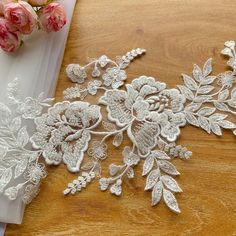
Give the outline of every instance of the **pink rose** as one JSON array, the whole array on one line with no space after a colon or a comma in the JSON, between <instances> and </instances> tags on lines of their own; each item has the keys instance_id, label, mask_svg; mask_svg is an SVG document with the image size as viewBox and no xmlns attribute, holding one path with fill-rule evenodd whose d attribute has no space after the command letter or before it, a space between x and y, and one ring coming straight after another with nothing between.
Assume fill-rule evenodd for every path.
<instances>
[{"instance_id":1,"label":"pink rose","mask_svg":"<svg viewBox=\"0 0 236 236\"><path fill-rule=\"evenodd\" d=\"M20 33L17 28L13 26L10 22L3 18L0 18L0 46L4 51L8 52L12 52L19 48L19 47L21 43L21 37Z\"/></svg>"},{"instance_id":2,"label":"pink rose","mask_svg":"<svg viewBox=\"0 0 236 236\"><path fill-rule=\"evenodd\" d=\"M31 5L24 1L20 1L16 3L11 3L6 5L4 11L5 18L18 28L21 33L24 34L29 34L33 31L37 24L37 19L38 19L37 15Z\"/></svg>"},{"instance_id":3,"label":"pink rose","mask_svg":"<svg viewBox=\"0 0 236 236\"><path fill-rule=\"evenodd\" d=\"M39 18L39 22L42 29L47 32L55 32L60 30L66 23L66 15L63 7L58 3L52 3L44 7L38 12Z\"/></svg>"}]
</instances>

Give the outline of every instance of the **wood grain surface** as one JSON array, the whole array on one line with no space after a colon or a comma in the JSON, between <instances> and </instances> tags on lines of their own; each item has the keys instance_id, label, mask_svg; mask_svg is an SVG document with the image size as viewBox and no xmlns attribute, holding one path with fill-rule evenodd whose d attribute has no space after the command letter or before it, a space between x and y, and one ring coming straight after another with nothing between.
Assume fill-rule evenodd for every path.
<instances>
[{"instance_id":1,"label":"wood grain surface","mask_svg":"<svg viewBox=\"0 0 236 236\"><path fill-rule=\"evenodd\" d=\"M26 210L23 225L9 225L6 232L6 236L15 235L56 236L79 235L153 235L157 236L182 235L202 235L207 236L236 235L236 140L230 132L224 132L224 136L220 138L213 135L208 135L200 129L188 126L182 130L181 136L178 142L192 150L194 154L191 160L187 161L176 160L176 165L182 176L177 179L185 193L176 195L182 211L180 215L173 214L162 202L156 207L150 207L150 193L143 191L145 179L141 177L141 166L136 169L136 178L131 181L125 180L122 197L117 198L108 193L101 193L95 182L79 195L64 197L62 191L69 181L73 180L75 176L68 173L65 166L47 168L49 175L42 185L40 194ZM177 84L182 83L180 73L191 73L193 62L201 65L209 57L213 57L215 74L225 70L226 61L220 54L224 41L231 39L236 40L236 1L232 0L89 0L78 0L76 7L56 92L57 101L62 100L62 91L71 85L65 74L66 65L70 63L86 63L87 57L97 57L105 53L111 57L122 54L133 48L139 47L147 49L146 55L132 63L127 70L129 83L133 78L144 74L153 76L173 87ZM111 162L120 163L121 150L113 148L109 140L109 157L103 164L105 176L108 166Z\"/></svg>"}]
</instances>

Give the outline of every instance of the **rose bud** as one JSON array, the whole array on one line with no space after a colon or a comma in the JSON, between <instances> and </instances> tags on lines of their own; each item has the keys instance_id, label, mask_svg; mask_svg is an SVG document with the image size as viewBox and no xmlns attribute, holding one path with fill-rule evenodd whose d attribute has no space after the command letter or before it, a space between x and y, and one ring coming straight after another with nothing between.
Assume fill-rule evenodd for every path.
<instances>
[{"instance_id":1,"label":"rose bud","mask_svg":"<svg viewBox=\"0 0 236 236\"><path fill-rule=\"evenodd\" d=\"M0 46L4 51L8 52L12 52L19 48L19 47L21 43L21 35L17 28L4 18L0 18Z\"/></svg>"},{"instance_id":2,"label":"rose bud","mask_svg":"<svg viewBox=\"0 0 236 236\"><path fill-rule=\"evenodd\" d=\"M18 28L21 33L24 34L29 34L33 31L37 24L37 20L38 18L36 13L31 5L24 1L20 1L16 3L11 3L6 5L4 11L5 18Z\"/></svg>"},{"instance_id":3,"label":"rose bud","mask_svg":"<svg viewBox=\"0 0 236 236\"><path fill-rule=\"evenodd\" d=\"M40 26L44 31L49 32L55 32L60 30L66 23L66 16L63 6L58 3L52 3L42 8L38 13Z\"/></svg>"}]
</instances>

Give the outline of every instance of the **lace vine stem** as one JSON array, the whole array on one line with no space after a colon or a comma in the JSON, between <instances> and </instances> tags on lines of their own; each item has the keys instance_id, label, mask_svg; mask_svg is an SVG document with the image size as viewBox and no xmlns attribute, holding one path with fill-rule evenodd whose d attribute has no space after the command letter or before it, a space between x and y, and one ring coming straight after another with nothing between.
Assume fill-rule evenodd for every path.
<instances>
[{"instance_id":1,"label":"lace vine stem","mask_svg":"<svg viewBox=\"0 0 236 236\"><path fill-rule=\"evenodd\" d=\"M98 60L97 59L90 62L86 65L82 67L86 68L93 64L96 64Z\"/></svg>"},{"instance_id":2,"label":"lace vine stem","mask_svg":"<svg viewBox=\"0 0 236 236\"><path fill-rule=\"evenodd\" d=\"M218 95L225 87L225 85L220 88L222 89L219 89L216 93L212 94L208 95L211 96L213 96L211 97Z\"/></svg>"},{"instance_id":3,"label":"lace vine stem","mask_svg":"<svg viewBox=\"0 0 236 236\"><path fill-rule=\"evenodd\" d=\"M102 144L105 140L106 139L110 136L118 133L121 132L125 131L130 126L128 125L127 125L121 129L113 131L104 132L94 131L91 130L90 132L91 134L100 135L105 135L103 139L101 141Z\"/></svg>"},{"instance_id":4,"label":"lace vine stem","mask_svg":"<svg viewBox=\"0 0 236 236\"><path fill-rule=\"evenodd\" d=\"M117 180L122 178L123 177L130 167L129 165L123 165L122 169L123 167L123 170L120 174L113 178L111 178L112 183L113 183Z\"/></svg>"},{"instance_id":5,"label":"lace vine stem","mask_svg":"<svg viewBox=\"0 0 236 236\"><path fill-rule=\"evenodd\" d=\"M196 90L193 100L190 104L190 105L194 103L194 99L197 97L199 88L201 87L202 83L200 80L197 90L196 88Z\"/></svg>"},{"instance_id":6,"label":"lace vine stem","mask_svg":"<svg viewBox=\"0 0 236 236\"><path fill-rule=\"evenodd\" d=\"M153 159L155 160L156 166L159 171L159 178L161 176L161 172L159 167L158 160L157 158Z\"/></svg>"},{"instance_id":7,"label":"lace vine stem","mask_svg":"<svg viewBox=\"0 0 236 236\"><path fill-rule=\"evenodd\" d=\"M110 90L104 87L99 87L96 89L100 90L104 90L105 91Z\"/></svg>"},{"instance_id":8,"label":"lace vine stem","mask_svg":"<svg viewBox=\"0 0 236 236\"><path fill-rule=\"evenodd\" d=\"M25 185L31 181L29 180L28 180L24 182L17 185L20 185L20 189Z\"/></svg>"},{"instance_id":9,"label":"lace vine stem","mask_svg":"<svg viewBox=\"0 0 236 236\"><path fill-rule=\"evenodd\" d=\"M134 153L136 146L133 142L132 151Z\"/></svg>"},{"instance_id":10,"label":"lace vine stem","mask_svg":"<svg viewBox=\"0 0 236 236\"><path fill-rule=\"evenodd\" d=\"M95 168L96 169L98 163L99 163L98 159L97 161L93 162L93 166L92 167L87 173L92 174L90 173L94 172Z\"/></svg>"},{"instance_id":11,"label":"lace vine stem","mask_svg":"<svg viewBox=\"0 0 236 236\"><path fill-rule=\"evenodd\" d=\"M91 65L95 64L95 67L97 67L98 61L98 59L96 59L92 61L91 62L84 66L82 67L86 68L90 66ZM107 62L110 63L114 64L117 68L120 68L120 66L114 61L110 59L108 59Z\"/></svg>"}]
</instances>

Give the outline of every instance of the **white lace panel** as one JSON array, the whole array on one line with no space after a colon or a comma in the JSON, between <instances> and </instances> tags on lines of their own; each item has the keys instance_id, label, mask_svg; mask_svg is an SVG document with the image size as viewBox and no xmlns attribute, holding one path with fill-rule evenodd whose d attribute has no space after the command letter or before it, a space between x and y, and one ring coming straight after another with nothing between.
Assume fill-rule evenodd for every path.
<instances>
[{"instance_id":1,"label":"white lace panel","mask_svg":"<svg viewBox=\"0 0 236 236\"><path fill-rule=\"evenodd\" d=\"M158 81L151 77L141 76L135 79L129 84L124 84L127 77L125 69L136 57L146 52L142 49L136 49L113 61L104 55L97 59L91 59L87 65L72 64L67 67L67 75L76 85L64 91L64 101L55 104L41 115L42 107L47 105L51 100L43 100L41 94L38 99L26 98L24 102L15 104L20 115L21 119L34 119L37 131L29 138L24 127L22 131L17 131L23 149L20 153L24 154L26 164L15 164L9 168L6 160L16 160L11 154L11 147L7 144L8 136L3 136L2 160L0 164L4 168L0 183L2 182L2 190L6 195L11 196L19 189L15 185L11 191L6 188L12 178L14 171L20 169L24 175L26 196L38 183L40 178L45 176L42 165L38 163L38 157L42 154L47 164L59 165L62 161L71 172L81 172L77 178L64 189L64 195L78 193L94 179L99 179L99 186L102 191L108 190L118 196L122 194L122 183L124 178L134 178L134 167L142 162L143 168L143 176L147 178L144 190L151 191L152 198L151 203L154 207L162 199L171 210L178 213L180 212L175 193L183 192L174 178L180 174L172 162L173 158L188 159L193 153L186 148L175 143L183 127L190 124L217 135L222 135L222 129L231 129L236 136L235 116L236 112L236 90L235 86L236 60L235 45L234 41L227 41L223 53L229 57L228 64L232 69L216 76L212 75L212 59L207 60L202 69L198 66L194 65L192 76L182 74L184 84L171 89L167 88L166 84ZM127 134L132 143L131 147L127 146L120 152L121 164L110 164L109 169L110 177L101 177L101 161L108 157L107 152L107 138L113 138L113 144L117 149L122 144L124 133ZM89 95L96 96L97 91L103 92L102 96L98 98L98 103L93 105L83 100ZM9 115L3 115L11 111L6 106L2 105L1 119L3 124L10 124ZM30 138L34 151L24 148ZM93 80L88 80L88 70L91 66ZM103 116L101 110L103 106L108 114Z\"/></svg>"},{"instance_id":2,"label":"white lace panel","mask_svg":"<svg viewBox=\"0 0 236 236\"><path fill-rule=\"evenodd\" d=\"M29 139L28 127L26 125L26 120L32 120L36 117L42 114L43 108L50 106L49 104L54 99L45 99L42 93L35 99L29 97L25 98L21 98L18 88L18 80L16 79L11 83L9 84L7 89L9 102L8 105L0 103L0 194L4 194L11 200L15 200L18 196L22 197L23 202L28 203L38 194L40 182L42 178L46 177L46 174L43 163L39 163L39 158L42 154L42 150L32 150ZM29 122L27 122L28 126Z\"/></svg>"}]
</instances>

